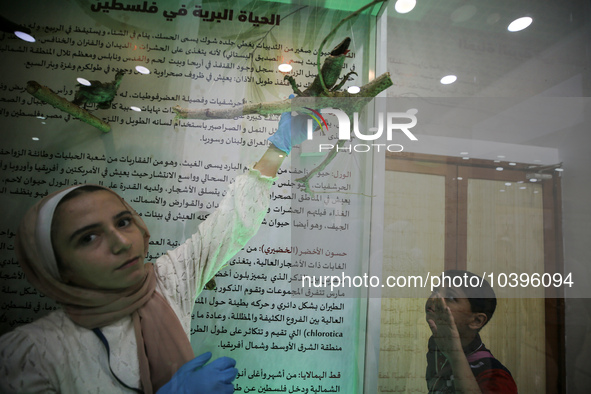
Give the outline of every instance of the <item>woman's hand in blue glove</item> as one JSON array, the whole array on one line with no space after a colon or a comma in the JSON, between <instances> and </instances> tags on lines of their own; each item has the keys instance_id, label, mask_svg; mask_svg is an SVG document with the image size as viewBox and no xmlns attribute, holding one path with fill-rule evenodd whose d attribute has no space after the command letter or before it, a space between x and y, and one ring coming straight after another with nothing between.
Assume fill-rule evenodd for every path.
<instances>
[{"instance_id":1,"label":"woman's hand in blue glove","mask_svg":"<svg viewBox=\"0 0 591 394\"><path fill-rule=\"evenodd\" d=\"M223 357L217 359L206 365L212 356L211 352L207 352L197 357L183 365L173 376L170 381L158 390L157 394L229 394L234 393L234 387L232 383L239 371L235 368L236 362L233 358Z\"/></svg>"},{"instance_id":2,"label":"woman's hand in blue glove","mask_svg":"<svg viewBox=\"0 0 591 394\"><path fill-rule=\"evenodd\" d=\"M311 118L306 115L300 114L296 116L292 116L291 112L286 112L281 115L277 130L268 140L273 143L273 145L287 154L291 152L292 147L300 144L307 139L307 120ZM291 99L295 96L293 94L288 97Z\"/></svg>"}]
</instances>

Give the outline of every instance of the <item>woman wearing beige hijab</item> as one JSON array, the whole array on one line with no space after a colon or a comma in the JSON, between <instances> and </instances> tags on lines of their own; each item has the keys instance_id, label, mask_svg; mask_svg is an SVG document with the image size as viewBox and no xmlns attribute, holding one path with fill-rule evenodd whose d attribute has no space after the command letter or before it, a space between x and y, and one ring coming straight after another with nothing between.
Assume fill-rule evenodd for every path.
<instances>
[{"instance_id":1,"label":"woman wearing beige hijab","mask_svg":"<svg viewBox=\"0 0 591 394\"><path fill-rule=\"evenodd\" d=\"M98 186L78 186L53 193L40 201L27 212L18 230L16 248L18 260L27 278L39 291L61 304L62 308L34 322L15 329L0 338L0 392L52 393L124 393L133 391L147 393L230 393L234 391L232 381L238 372L233 359L222 357L208 363L211 353L195 357L189 341L191 314L195 299L205 285L246 243L258 230L269 205L269 190L279 167L292 146L304 140L303 131L297 138L291 135L290 125L283 115L277 132L270 139L273 143L253 169L237 177L219 206L184 244L160 257L153 263L144 263L150 234L143 221L127 203L112 190Z\"/></svg>"}]
</instances>

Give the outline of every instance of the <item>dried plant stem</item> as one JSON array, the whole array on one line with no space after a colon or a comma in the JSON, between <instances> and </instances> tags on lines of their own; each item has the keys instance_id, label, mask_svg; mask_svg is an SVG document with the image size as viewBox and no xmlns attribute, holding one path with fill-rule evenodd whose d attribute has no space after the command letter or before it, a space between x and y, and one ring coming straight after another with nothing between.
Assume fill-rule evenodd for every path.
<instances>
[{"instance_id":1,"label":"dried plant stem","mask_svg":"<svg viewBox=\"0 0 591 394\"><path fill-rule=\"evenodd\" d=\"M41 85L35 81L29 81L27 84L26 91L38 99L49 104L54 107L71 115L97 128L103 132L108 132L111 130L111 126L106 122L94 116L84 109L72 103L66 99L60 96L45 86Z\"/></svg>"},{"instance_id":2,"label":"dried plant stem","mask_svg":"<svg viewBox=\"0 0 591 394\"><path fill-rule=\"evenodd\" d=\"M230 119L244 115L257 114L265 116L272 114L280 114L287 111L296 110L298 108L292 108L292 100L287 99L281 101L241 105L233 108L223 109L189 109L176 106L172 109L176 112L176 118L187 119L199 119L203 120L212 119ZM329 97L317 97L305 103L307 107L317 109L332 107L331 99L336 98L340 99L347 98L360 99L361 107L381 92L389 87L393 84L389 73L384 73L377 78L362 86L360 92L356 94L352 94L347 92L331 92Z\"/></svg>"}]
</instances>

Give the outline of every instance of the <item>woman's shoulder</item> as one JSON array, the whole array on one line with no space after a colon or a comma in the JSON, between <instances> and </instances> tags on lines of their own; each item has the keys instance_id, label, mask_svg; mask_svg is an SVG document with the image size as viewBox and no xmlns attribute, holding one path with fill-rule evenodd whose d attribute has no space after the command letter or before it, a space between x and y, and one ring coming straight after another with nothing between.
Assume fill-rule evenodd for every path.
<instances>
[{"instance_id":1,"label":"woman's shoulder","mask_svg":"<svg viewBox=\"0 0 591 394\"><path fill-rule=\"evenodd\" d=\"M67 316L61 308L32 322L18 327L4 334L0 338L0 350L15 343L23 345L26 343L43 343L44 346L53 344L57 346L66 338L74 336L75 332L81 330Z\"/></svg>"},{"instance_id":2,"label":"woman's shoulder","mask_svg":"<svg viewBox=\"0 0 591 394\"><path fill-rule=\"evenodd\" d=\"M5 367L0 370L0 392L14 392L16 387L24 388L28 392L56 392L51 388L59 386L58 373L55 372L62 364L62 360L67 358L68 350L66 344L67 336L71 334L73 324L62 310L57 310L28 324L16 328L0 337L0 363Z\"/></svg>"},{"instance_id":3,"label":"woman's shoulder","mask_svg":"<svg viewBox=\"0 0 591 394\"><path fill-rule=\"evenodd\" d=\"M64 325L64 324L68 319L66 314L63 309L59 308L29 323L15 327L11 332L19 332L36 331L36 330L52 328L54 329Z\"/></svg>"}]
</instances>

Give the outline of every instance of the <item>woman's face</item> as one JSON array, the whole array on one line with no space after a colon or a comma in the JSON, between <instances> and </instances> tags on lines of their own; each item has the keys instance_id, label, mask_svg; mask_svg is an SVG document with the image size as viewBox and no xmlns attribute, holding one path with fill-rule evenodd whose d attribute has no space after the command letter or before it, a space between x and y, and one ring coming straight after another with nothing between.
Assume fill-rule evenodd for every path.
<instances>
[{"instance_id":1,"label":"woman's face","mask_svg":"<svg viewBox=\"0 0 591 394\"><path fill-rule=\"evenodd\" d=\"M63 280L81 287L96 289L124 289L140 282L145 277L144 258L144 234L132 219L132 214L114 193L101 190L81 194L60 204L55 212L52 227L52 241L56 256L60 264L60 272Z\"/></svg>"}]
</instances>

